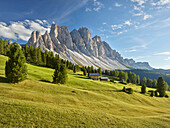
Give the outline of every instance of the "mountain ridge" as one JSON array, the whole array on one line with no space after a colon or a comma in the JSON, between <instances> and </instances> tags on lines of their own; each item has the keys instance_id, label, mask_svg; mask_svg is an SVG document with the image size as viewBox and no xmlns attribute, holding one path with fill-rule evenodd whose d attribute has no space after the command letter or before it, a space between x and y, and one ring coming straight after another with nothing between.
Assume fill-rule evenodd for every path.
<instances>
[{"instance_id":1,"label":"mountain ridge","mask_svg":"<svg viewBox=\"0 0 170 128\"><path fill-rule=\"evenodd\" d=\"M75 64L78 64L84 66L94 66L94 68L102 67L100 68L105 69L111 70L118 69L126 70L130 67L137 69L147 69L151 70L152 69L148 63L147 62L143 63L139 62L137 64L134 60L130 59L124 59L117 51L112 49L107 42L103 41L102 41L101 37L96 35L92 39L90 31L85 27L79 28L78 30L74 29L70 32L67 26L61 26L61 27L55 24L52 24L50 31L50 33L49 34L47 30L44 35L41 35L40 31L33 31L29 40L27 44L36 47L41 48L44 52L45 50L52 51L58 54L62 59L66 59L70 61Z\"/></svg>"}]
</instances>

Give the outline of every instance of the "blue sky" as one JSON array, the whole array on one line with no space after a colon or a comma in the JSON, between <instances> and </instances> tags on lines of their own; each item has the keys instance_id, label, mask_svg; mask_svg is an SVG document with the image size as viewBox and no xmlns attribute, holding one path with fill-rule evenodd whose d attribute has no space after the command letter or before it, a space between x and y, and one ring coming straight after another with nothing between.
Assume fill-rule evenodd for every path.
<instances>
[{"instance_id":1,"label":"blue sky","mask_svg":"<svg viewBox=\"0 0 170 128\"><path fill-rule=\"evenodd\" d=\"M170 69L170 0L63 0L31 0L27 1L21 0L14 0L16 1L7 0L3 1L1 0L0 17L0 37L10 39L17 42L22 43L26 43L30 35L33 30L39 30L43 35L46 30L49 30L51 24L54 23L61 26L64 25L68 26L69 30L71 31L75 28L86 27L91 31L92 37L96 35L101 36L102 40L106 41L111 47L121 53L122 57L132 58L136 61L147 61L152 67L159 68Z\"/></svg>"}]
</instances>

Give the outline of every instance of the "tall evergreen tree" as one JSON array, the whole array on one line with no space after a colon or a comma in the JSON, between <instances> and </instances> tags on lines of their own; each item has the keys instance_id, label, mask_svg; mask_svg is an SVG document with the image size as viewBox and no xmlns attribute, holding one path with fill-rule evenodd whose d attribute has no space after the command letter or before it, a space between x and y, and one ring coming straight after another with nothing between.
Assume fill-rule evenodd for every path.
<instances>
[{"instance_id":1,"label":"tall evergreen tree","mask_svg":"<svg viewBox=\"0 0 170 128\"><path fill-rule=\"evenodd\" d=\"M60 82L61 84L65 84L67 80L67 76L68 78L67 73L67 69L65 64L62 64L60 68L60 74L61 72L60 78Z\"/></svg>"},{"instance_id":2,"label":"tall evergreen tree","mask_svg":"<svg viewBox=\"0 0 170 128\"><path fill-rule=\"evenodd\" d=\"M128 73L126 71L124 74L124 82L127 82L128 78Z\"/></svg>"},{"instance_id":3,"label":"tall evergreen tree","mask_svg":"<svg viewBox=\"0 0 170 128\"><path fill-rule=\"evenodd\" d=\"M27 68L25 64L26 60L25 61L25 57L22 51L19 46L20 45L15 44L12 48L11 46L9 57L9 59L6 63L5 72L5 74L7 78L8 82L13 83L17 83L26 79L27 72Z\"/></svg>"},{"instance_id":4,"label":"tall evergreen tree","mask_svg":"<svg viewBox=\"0 0 170 128\"><path fill-rule=\"evenodd\" d=\"M61 74L60 69L60 64L57 64L54 72L53 79L53 83L58 84L56 83L60 83L60 78Z\"/></svg>"},{"instance_id":5,"label":"tall evergreen tree","mask_svg":"<svg viewBox=\"0 0 170 128\"><path fill-rule=\"evenodd\" d=\"M77 71L77 67L75 65L73 71L75 74Z\"/></svg>"},{"instance_id":6,"label":"tall evergreen tree","mask_svg":"<svg viewBox=\"0 0 170 128\"><path fill-rule=\"evenodd\" d=\"M144 83L141 88L141 93L146 93L146 84Z\"/></svg>"},{"instance_id":7,"label":"tall evergreen tree","mask_svg":"<svg viewBox=\"0 0 170 128\"><path fill-rule=\"evenodd\" d=\"M156 88L157 86L157 81L158 80L154 79L152 85L153 88Z\"/></svg>"},{"instance_id":8,"label":"tall evergreen tree","mask_svg":"<svg viewBox=\"0 0 170 128\"><path fill-rule=\"evenodd\" d=\"M157 83L157 91L159 92L159 96L162 97L164 97L166 94L166 84L163 78L164 77L159 77Z\"/></svg>"},{"instance_id":9,"label":"tall evergreen tree","mask_svg":"<svg viewBox=\"0 0 170 128\"><path fill-rule=\"evenodd\" d=\"M3 54L4 48L4 42L2 38L0 40L0 54Z\"/></svg>"},{"instance_id":10,"label":"tall evergreen tree","mask_svg":"<svg viewBox=\"0 0 170 128\"><path fill-rule=\"evenodd\" d=\"M99 66L98 71L99 75L100 73L100 77L102 74L102 70Z\"/></svg>"},{"instance_id":11,"label":"tall evergreen tree","mask_svg":"<svg viewBox=\"0 0 170 128\"><path fill-rule=\"evenodd\" d=\"M141 81L141 85L145 84L146 86L147 80L145 76Z\"/></svg>"},{"instance_id":12,"label":"tall evergreen tree","mask_svg":"<svg viewBox=\"0 0 170 128\"><path fill-rule=\"evenodd\" d=\"M137 75L137 84L140 85L140 77L141 76Z\"/></svg>"}]
</instances>

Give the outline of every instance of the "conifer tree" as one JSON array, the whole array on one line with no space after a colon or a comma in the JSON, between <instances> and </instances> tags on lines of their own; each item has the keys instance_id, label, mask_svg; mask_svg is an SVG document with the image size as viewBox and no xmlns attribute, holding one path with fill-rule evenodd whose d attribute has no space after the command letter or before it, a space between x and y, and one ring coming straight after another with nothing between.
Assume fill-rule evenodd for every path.
<instances>
[{"instance_id":1,"label":"conifer tree","mask_svg":"<svg viewBox=\"0 0 170 128\"><path fill-rule=\"evenodd\" d=\"M13 83L17 83L26 79L27 71L27 69L25 63L26 62L25 57L22 51L19 46L20 45L15 44L12 48L11 46L9 57L9 59L6 63L5 72L5 74L7 78L8 82Z\"/></svg>"},{"instance_id":2,"label":"conifer tree","mask_svg":"<svg viewBox=\"0 0 170 128\"><path fill-rule=\"evenodd\" d=\"M140 85L140 77L141 76L137 75L137 84Z\"/></svg>"},{"instance_id":3,"label":"conifer tree","mask_svg":"<svg viewBox=\"0 0 170 128\"><path fill-rule=\"evenodd\" d=\"M146 84L144 83L141 88L141 93L144 93L145 95L146 91Z\"/></svg>"},{"instance_id":4,"label":"conifer tree","mask_svg":"<svg viewBox=\"0 0 170 128\"><path fill-rule=\"evenodd\" d=\"M77 70L76 66L74 66L73 71L75 74L77 71Z\"/></svg>"},{"instance_id":5,"label":"conifer tree","mask_svg":"<svg viewBox=\"0 0 170 128\"><path fill-rule=\"evenodd\" d=\"M99 66L98 71L99 75L100 73L100 77L102 74L102 70Z\"/></svg>"},{"instance_id":6,"label":"conifer tree","mask_svg":"<svg viewBox=\"0 0 170 128\"><path fill-rule=\"evenodd\" d=\"M60 82L61 84L65 84L67 80L67 69L65 64L62 64L60 68L60 74L61 72L59 79L60 77Z\"/></svg>"},{"instance_id":7,"label":"conifer tree","mask_svg":"<svg viewBox=\"0 0 170 128\"><path fill-rule=\"evenodd\" d=\"M53 77L53 83L58 84L56 83L60 83L60 74L61 76L60 68L60 64L57 64L55 70Z\"/></svg>"},{"instance_id":8,"label":"conifer tree","mask_svg":"<svg viewBox=\"0 0 170 128\"><path fill-rule=\"evenodd\" d=\"M159 77L157 83L157 91L159 92L159 96L162 97L164 97L166 94L166 84L163 78L164 77Z\"/></svg>"}]
</instances>

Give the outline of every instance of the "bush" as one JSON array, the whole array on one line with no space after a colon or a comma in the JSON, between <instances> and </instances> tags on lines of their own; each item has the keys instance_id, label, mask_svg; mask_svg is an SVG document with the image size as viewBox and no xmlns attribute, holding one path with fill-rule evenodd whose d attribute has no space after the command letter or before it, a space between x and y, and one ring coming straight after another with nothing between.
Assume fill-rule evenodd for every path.
<instances>
[{"instance_id":1,"label":"bush","mask_svg":"<svg viewBox=\"0 0 170 128\"><path fill-rule=\"evenodd\" d=\"M154 95L154 91L152 91L150 95L152 98Z\"/></svg>"},{"instance_id":2,"label":"bush","mask_svg":"<svg viewBox=\"0 0 170 128\"><path fill-rule=\"evenodd\" d=\"M168 98L170 97L166 94L165 97Z\"/></svg>"},{"instance_id":3,"label":"bush","mask_svg":"<svg viewBox=\"0 0 170 128\"><path fill-rule=\"evenodd\" d=\"M111 80L109 81L114 83L114 80Z\"/></svg>"},{"instance_id":4,"label":"bush","mask_svg":"<svg viewBox=\"0 0 170 128\"><path fill-rule=\"evenodd\" d=\"M124 86L122 90L124 92L126 92L126 88Z\"/></svg>"},{"instance_id":5,"label":"bush","mask_svg":"<svg viewBox=\"0 0 170 128\"><path fill-rule=\"evenodd\" d=\"M126 88L126 93L131 94L133 94L133 89L131 88Z\"/></svg>"}]
</instances>

